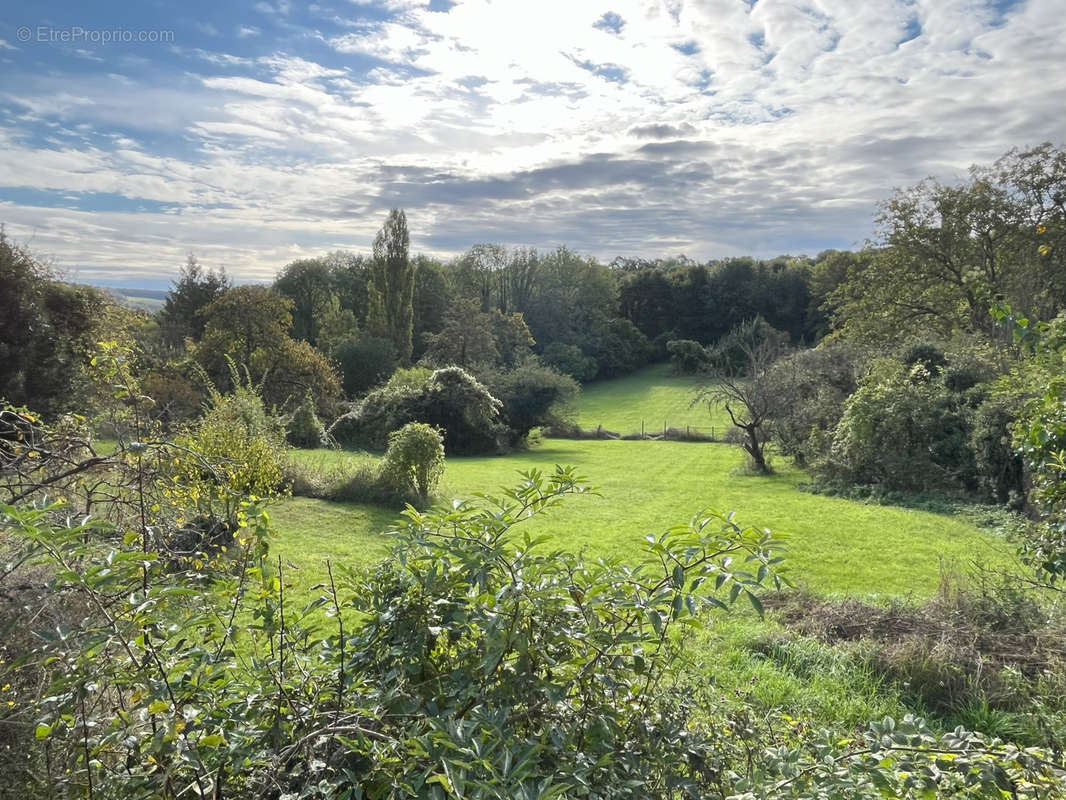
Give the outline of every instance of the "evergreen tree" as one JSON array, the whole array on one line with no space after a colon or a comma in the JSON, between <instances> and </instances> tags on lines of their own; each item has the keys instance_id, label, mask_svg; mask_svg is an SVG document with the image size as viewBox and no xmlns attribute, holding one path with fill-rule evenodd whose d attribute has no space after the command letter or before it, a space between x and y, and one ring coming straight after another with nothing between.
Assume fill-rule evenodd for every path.
<instances>
[{"instance_id":1,"label":"evergreen tree","mask_svg":"<svg viewBox=\"0 0 1066 800\"><path fill-rule=\"evenodd\" d=\"M230 281L224 270L204 270L191 253L173 285L159 314L160 329L165 343L172 347L180 347L186 338L202 339L206 323L201 311L230 287Z\"/></svg>"}]
</instances>

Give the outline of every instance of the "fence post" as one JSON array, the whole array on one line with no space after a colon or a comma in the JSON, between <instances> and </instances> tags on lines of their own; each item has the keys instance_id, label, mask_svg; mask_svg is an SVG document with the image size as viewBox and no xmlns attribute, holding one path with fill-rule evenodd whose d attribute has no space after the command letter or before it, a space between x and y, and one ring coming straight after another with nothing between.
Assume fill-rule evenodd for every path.
<instances>
[{"instance_id":1,"label":"fence post","mask_svg":"<svg viewBox=\"0 0 1066 800\"><path fill-rule=\"evenodd\" d=\"M645 440L645 422L642 418L641 423L641 440Z\"/></svg>"}]
</instances>

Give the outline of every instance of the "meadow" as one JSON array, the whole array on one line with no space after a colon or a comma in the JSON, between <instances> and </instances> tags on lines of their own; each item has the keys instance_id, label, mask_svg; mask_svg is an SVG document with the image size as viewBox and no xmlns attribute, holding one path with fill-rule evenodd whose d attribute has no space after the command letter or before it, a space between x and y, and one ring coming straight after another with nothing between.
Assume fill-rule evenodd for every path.
<instances>
[{"instance_id":1,"label":"meadow","mask_svg":"<svg viewBox=\"0 0 1066 800\"><path fill-rule=\"evenodd\" d=\"M505 456L449 457L438 494L442 498L471 498L477 493L489 494L518 482L520 472L536 469L549 473L557 465L573 465L600 494L572 497L548 515L528 523L537 532L549 535L553 546L593 556L639 555L644 535L686 522L701 510L733 511L743 524L766 528L786 538L788 577L795 583L823 595L924 599L935 593L943 571L965 571L974 560L1003 565L1011 560L1012 545L961 517L810 494L797 488L808 476L779 458L772 477L747 473L740 449L726 444L662 441L570 440L546 439L529 449ZM280 534L275 548L301 573L296 585L309 585L327 558L344 563L365 564L388 553L388 542L381 532L398 517L398 510L296 497L277 505L272 513ZM575 414L581 425L627 431L644 419L662 418L673 426L711 422L723 431L722 410L689 405L700 379L671 375L669 365L657 364L627 377L590 384L582 391ZM306 465L325 470L377 456L343 451L301 450L293 455Z\"/></svg>"},{"instance_id":2,"label":"meadow","mask_svg":"<svg viewBox=\"0 0 1066 800\"><path fill-rule=\"evenodd\" d=\"M582 428L594 428L600 426L623 435L641 431L642 421L648 434L660 431L666 426L683 429L689 427L702 433L713 433L720 439L731 423L724 409L708 407L705 403L692 406L692 401L699 389L706 384L706 379L698 376L674 376L668 363L650 365L625 377L595 382L583 387L575 419Z\"/></svg>"},{"instance_id":3,"label":"meadow","mask_svg":"<svg viewBox=\"0 0 1066 800\"><path fill-rule=\"evenodd\" d=\"M793 581L820 593L875 598L890 596L929 597L937 588L942 567L966 568L974 557L999 562L1009 557L1007 543L961 519L940 514L809 494L795 488L806 474L782 463L770 478L745 473L740 449L723 444L658 441L578 441L550 439L528 451L501 457L449 458L439 494L443 497L465 499L516 483L521 471L536 469L551 473L555 465L574 465L601 495L571 497L546 516L529 522L530 530L549 535L553 546L594 557L627 554L637 557L644 535L686 522L701 510L735 511L740 523L769 529L786 537L788 574ZM280 533L276 549L302 571L317 573L327 557L341 562L366 562L387 553L387 541L380 533L398 514L394 510L294 497L275 508L273 516ZM328 465L369 456L298 450L298 458L311 464Z\"/></svg>"},{"instance_id":4,"label":"meadow","mask_svg":"<svg viewBox=\"0 0 1066 800\"><path fill-rule=\"evenodd\" d=\"M449 458L439 492L440 497L470 499L516 483L520 472L535 469L548 473L557 465L574 465L599 494L569 497L560 506L523 525L550 538L549 547L583 552L590 557L640 558L643 536L684 522L701 510L735 511L739 523L768 528L787 539L786 576L796 585L827 596L858 596L878 604L900 598L918 603L935 595L944 573L966 573L974 560L1000 565L1011 561L1009 543L963 519L940 514L810 494L796 488L808 476L779 459L772 477L749 474L739 448L722 443L547 439L531 449L506 456ZM809 717L846 726L859 726L869 719L906 713L898 688L874 676L854 653L810 640L786 638L771 614L762 621L746 606L718 618L685 648L685 670L712 681L716 692L742 694L777 720L784 714ZM323 579L325 562L365 566L388 555L389 541L383 533L399 516L395 509L294 497L275 506L271 514L279 534L273 548L286 562L287 583L307 597ZM656 414L708 415L707 408L688 408L695 381L670 376L663 366L654 366L634 376L590 386L582 396L579 417L584 426L596 419L617 431L628 416L652 408ZM293 453L300 462L324 471L377 456L339 451L304 450Z\"/></svg>"}]
</instances>

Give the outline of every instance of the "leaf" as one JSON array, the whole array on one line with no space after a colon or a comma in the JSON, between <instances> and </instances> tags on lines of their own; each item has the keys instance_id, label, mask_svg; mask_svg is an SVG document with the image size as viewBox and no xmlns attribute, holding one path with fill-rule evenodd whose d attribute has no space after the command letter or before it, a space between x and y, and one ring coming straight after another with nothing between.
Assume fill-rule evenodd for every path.
<instances>
[{"instance_id":1,"label":"leaf","mask_svg":"<svg viewBox=\"0 0 1066 800\"><path fill-rule=\"evenodd\" d=\"M749 591L745 591L752 606L761 619L764 615L764 608L759 598L753 593Z\"/></svg>"},{"instance_id":2,"label":"leaf","mask_svg":"<svg viewBox=\"0 0 1066 800\"><path fill-rule=\"evenodd\" d=\"M663 623L662 618L658 611L654 609L650 609L648 612L648 616L654 629L656 634L661 636L663 627Z\"/></svg>"},{"instance_id":3,"label":"leaf","mask_svg":"<svg viewBox=\"0 0 1066 800\"><path fill-rule=\"evenodd\" d=\"M223 735L219 734L210 734L202 737L198 740L198 744L207 747L218 747L227 743Z\"/></svg>"},{"instance_id":4,"label":"leaf","mask_svg":"<svg viewBox=\"0 0 1066 800\"><path fill-rule=\"evenodd\" d=\"M432 776L425 782L428 784L437 783L449 793L454 795L454 789L451 781L447 775L440 773Z\"/></svg>"},{"instance_id":5,"label":"leaf","mask_svg":"<svg viewBox=\"0 0 1066 800\"><path fill-rule=\"evenodd\" d=\"M48 738L52 732L52 726L44 723L37 724L35 731L35 738L38 740L42 740Z\"/></svg>"},{"instance_id":6,"label":"leaf","mask_svg":"<svg viewBox=\"0 0 1066 800\"><path fill-rule=\"evenodd\" d=\"M685 582L685 568L679 564L674 567L672 575L673 585L679 589L683 587Z\"/></svg>"}]
</instances>

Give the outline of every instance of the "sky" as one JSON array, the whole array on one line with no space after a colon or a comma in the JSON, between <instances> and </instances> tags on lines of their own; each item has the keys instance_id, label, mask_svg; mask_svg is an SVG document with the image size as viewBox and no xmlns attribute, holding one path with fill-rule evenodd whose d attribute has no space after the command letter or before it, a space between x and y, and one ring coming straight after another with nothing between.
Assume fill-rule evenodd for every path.
<instances>
[{"instance_id":1,"label":"sky","mask_svg":"<svg viewBox=\"0 0 1066 800\"><path fill-rule=\"evenodd\" d=\"M946 183L962 179L971 164L989 164L1012 147L1064 141L1066 11L1062 0L654 0L391 0L115 2L37 0L0 7L0 220L9 236L83 282L165 288L189 253L241 281L268 281L285 263L338 249L367 252L390 207L406 209L414 251L448 258L481 241L550 249L562 244L599 259L685 255L700 260L735 255L815 254L826 248L856 248L873 235L877 202L931 174Z\"/></svg>"}]
</instances>

